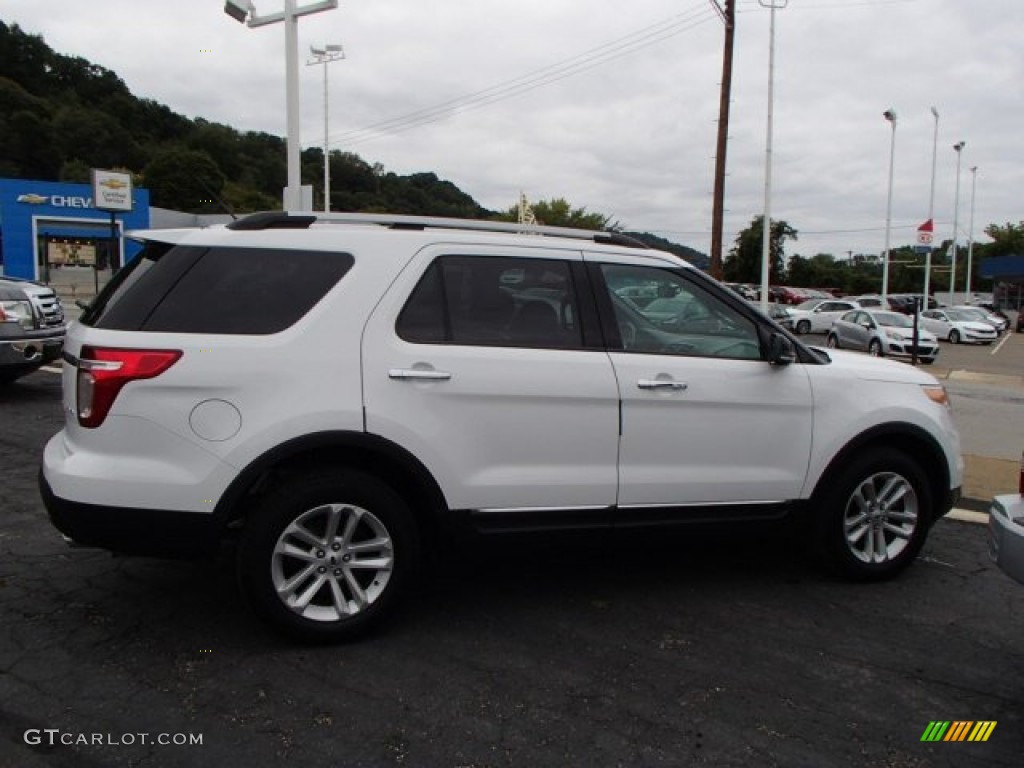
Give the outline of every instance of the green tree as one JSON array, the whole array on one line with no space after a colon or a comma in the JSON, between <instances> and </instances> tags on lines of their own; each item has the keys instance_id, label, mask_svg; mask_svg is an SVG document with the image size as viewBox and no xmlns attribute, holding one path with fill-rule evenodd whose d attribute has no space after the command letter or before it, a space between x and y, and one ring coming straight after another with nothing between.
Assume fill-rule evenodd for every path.
<instances>
[{"instance_id":1,"label":"green tree","mask_svg":"<svg viewBox=\"0 0 1024 768\"><path fill-rule=\"evenodd\" d=\"M724 277L726 281L760 283L761 275L763 232L764 215L754 216L750 225L739 233L733 247L728 254L724 263ZM798 232L786 222L781 220L773 220L770 229L769 260L769 283L775 285L783 283L785 256L785 241L788 239L797 240Z\"/></svg>"},{"instance_id":2,"label":"green tree","mask_svg":"<svg viewBox=\"0 0 1024 768\"><path fill-rule=\"evenodd\" d=\"M1024 220L1016 225L1008 222L1003 226L992 224L985 228L984 232L994 241L983 246L985 257L995 257L1007 255L1024 255Z\"/></svg>"},{"instance_id":3,"label":"green tree","mask_svg":"<svg viewBox=\"0 0 1024 768\"><path fill-rule=\"evenodd\" d=\"M220 196L225 183L225 178L215 161L207 153L178 147L164 150L157 154L144 170L144 185L150 189L152 205L195 213L220 211L213 196Z\"/></svg>"},{"instance_id":4,"label":"green tree","mask_svg":"<svg viewBox=\"0 0 1024 768\"><path fill-rule=\"evenodd\" d=\"M608 229L620 229L619 223L611 224L611 217L601 214L587 211L585 207L573 208L569 202L563 198L555 198L548 201L540 201L530 204L538 223L543 225L602 231ZM497 220L518 222L519 208L518 203L497 216Z\"/></svg>"}]
</instances>

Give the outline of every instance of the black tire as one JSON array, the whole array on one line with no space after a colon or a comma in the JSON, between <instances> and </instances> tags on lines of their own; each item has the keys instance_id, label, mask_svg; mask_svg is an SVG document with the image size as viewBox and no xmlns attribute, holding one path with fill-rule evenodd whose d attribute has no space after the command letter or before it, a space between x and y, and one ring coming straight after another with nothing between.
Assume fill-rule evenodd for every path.
<instances>
[{"instance_id":1,"label":"black tire","mask_svg":"<svg viewBox=\"0 0 1024 768\"><path fill-rule=\"evenodd\" d=\"M246 522L238 553L239 580L243 593L256 614L279 631L301 641L323 643L352 639L367 631L390 615L419 565L420 547L417 529L410 510L402 498L376 477L354 469L323 470L293 476L270 490L258 503ZM288 544L288 554L278 550L278 545ZM285 592L296 605L287 604ZM305 607L297 606L305 597Z\"/></svg>"},{"instance_id":2,"label":"black tire","mask_svg":"<svg viewBox=\"0 0 1024 768\"><path fill-rule=\"evenodd\" d=\"M935 358L923 358L919 361L924 365L931 365L935 362Z\"/></svg>"},{"instance_id":3,"label":"black tire","mask_svg":"<svg viewBox=\"0 0 1024 768\"><path fill-rule=\"evenodd\" d=\"M868 351L869 355L879 357L883 357L884 355L881 344L876 338L870 341L868 347Z\"/></svg>"},{"instance_id":4,"label":"black tire","mask_svg":"<svg viewBox=\"0 0 1024 768\"><path fill-rule=\"evenodd\" d=\"M912 458L897 449L873 447L862 452L823 480L814 500L816 550L826 566L844 578L856 581L877 581L894 577L912 563L924 544L933 516L932 493L925 474Z\"/></svg>"},{"instance_id":5,"label":"black tire","mask_svg":"<svg viewBox=\"0 0 1024 768\"><path fill-rule=\"evenodd\" d=\"M952 329L949 335L949 341L953 344L959 344L961 340L960 333L956 329Z\"/></svg>"},{"instance_id":6,"label":"black tire","mask_svg":"<svg viewBox=\"0 0 1024 768\"><path fill-rule=\"evenodd\" d=\"M832 348L839 348L839 341L837 335L833 334L829 334L826 340L827 347Z\"/></svg>"},{"instance_id":7,"label":"black tire","mask_svg":"<svg viewBox=\"0 0 1024 768\"><path fill-rule=\"evenodd\" d=\"M810 333L811 325L809 321L805 320L801 320L796 323L795 332L800 335L804 335Z\"/></svg>"}]
</instances>

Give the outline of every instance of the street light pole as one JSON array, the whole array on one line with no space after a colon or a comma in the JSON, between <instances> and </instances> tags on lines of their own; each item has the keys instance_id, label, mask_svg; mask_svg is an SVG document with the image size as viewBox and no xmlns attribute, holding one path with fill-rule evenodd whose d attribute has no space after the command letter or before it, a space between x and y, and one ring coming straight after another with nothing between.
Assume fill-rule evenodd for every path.
<instances>
[{"instance_id":1,"label":"street light pole","mask_svg":"<svg viewBox=\"0 0 1024 768\"><path fill-rule=\"evenodd\" d=\"M928 210L928 219L934 229L934 207L936 172L939 119L939 113L933 105L931 109L934 119L933 152L929 203ZM926 254L925 272L922 302L922 308L927 309L929 305L930 283L930 276L932 260L933 245L929 245Z\"/></svg>"},{"instance_id":2,"label":"street light pole","mask_svg":"<svg viewBox=\"0 0 1024 768\"><path fill-rule=\"evenodd\" d=\"M772 155L773 132L774 74L775 50L775 10L785 8L788 4L788 0L759 0L760 6L770 8L769 72L766 141L766 161L762 253L761 278L761 296L760 305L763 312L767 314L770 270Z\"/></svg>"},{"instance_id":3,"label":"street light pole","mask_svg":"<svg viewBox=\"0 0 1024 768\"><path fill-rule=\"evenodd\" d=\"M328 64L344 58L343 46L336 44L328 44L322 48L310 47L313 58L307 61L307 66L320 64L324 65L324 174L324 212L330 212L330 184L329 149L329 111L328 88Z\"/></svg>"},{"instance_id":4,"label":"street light pole","mask_svg":"<svg viewBox=\"0 0 1024 768\"><path fill-rule=\"evenodd\" d=\"M972 175L971 208L969 230L966 284L965 290L966 294L966 302L970 304L971 298L973 238L974 223L976 183L978 166L974 166L970 168Z\"/></svg>"},{"instance_id":5,"label":"street light pole","mask_svg":"<svg viewBox=\"0 0 1024 768\"><path fill-rule=\"evenodd\" d=\"M953 149L957 152L957 164L955 193L954 212L953 235L951 249L951 271L950 294L950 304L954 303L957 251L958 229L958 218L960 178L962 150L966 142L962 140L953 145Z\"/></svg>"},{"instance_id":6,"label":"street light pole","mask_svg":"<svg viewBox=\"0 0 1024 768\"><path fill-rule=\"evenodd\" d=\"M337 8L339 0L323 0L298 8L295 0L284 0L284 11L259 16L252 0L226 0L224 10L228 15L252 28L284 21L285 34L287 138L287 171L288 185L285 191L284 207L287 212L302 209L299 104L298 49L297 19L301 16Z\"/></svg>"},{"instance_id":7,"label":"street light pole","mask_svg":"<svg viewBox=\"0 0 1024 768\"><path fill-rule=\"evenodd\" d=\"M897 121L897 115L894 109L890 108L883 113L884 118L891 123L891 134L887 201L882 286L881 296L883 309L887 307L889 276L892 206L894 170L895 140Z\"/></svg>"}]
</instances>

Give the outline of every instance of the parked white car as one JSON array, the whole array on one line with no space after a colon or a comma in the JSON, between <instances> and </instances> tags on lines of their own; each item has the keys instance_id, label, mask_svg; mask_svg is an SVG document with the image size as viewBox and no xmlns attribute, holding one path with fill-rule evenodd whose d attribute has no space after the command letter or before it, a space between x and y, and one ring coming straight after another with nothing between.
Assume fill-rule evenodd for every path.
<instances>
[{"instance_id":1,"label":"parked white car","mask_svg":"<svg viewBox=\"0 0 1024 768\"><path fill-rule=\"evenodd\" d=\"M934 522L952 508L963 482L963 459L946 392L937 380L918 368L838 350L828 353L805 346L738 296L678 258L615 233L386 215L273 212L248 216L223 227L135 232L145 248L113 278L68 332L63 358L64 427L44 448L39 488L54 525L74 541L126 554L183 555L217 552L225 540L234 544L242 590L253 610L280 630L306 640L341 640L379 622L417 582L419 562L452 541L519 531L604 530L667 525L794 520L825 562L854 581L890 579L914 562ZM636 288L655 298L679 298L687 313L669 328L624 296Z\"/></svg>"},{"instance_id":2,"label":"parked white car","mask_svg":"<svg viewBox=\"0 0 1024 768\"><path fill-rule=\"evenodd\" d=\"M994 327L998 334L1004 333L1009 325L1009 321L988 311L982 307L972 306L956 306L952 308L960 312L968 314L980 321Z\"/></svg>"},{"instance_id":3,"label":"parked white car","mask_svg":"<svg viewBox=\"0 0 1024 768\"><path fill-rule=\"evenodd\" d=\"M938 309L925 311L921 315L921 323L926 329L935 334L938 338L947 340L955 344L963 342L968 343L990 344L996 340L998 335L995 329L990 325L976 319L972 314L956 309Z\"/></svg>"},{"instance_id":4,"label":"parked white car","mask_svg":"<svg viewBox=\"0 0 1024 768\"><path fill-rule=\"evenodd\" d=\"M831 348L845 348L865 351L874 356L912 357L914 345L913 318L900 313L889 311L860 309L848 312L835 321L827 337L827 345ZM918 333L917 356L925 365L934 363L939 351L938 341L935 335L919 326Z\"/></svg>"},{"instance_id":5,"label":"parked white car","mask_svg":"<svg viewBox=\"0 0 1024 768\"><path fill-rule=\"evenodd\" d=\"M814 333L827 333L835 320L844 314L860 306L856 301L846 300L812 299L789 310L793 323L794 331L799 334Z\"/></svg>"}]
</instances>

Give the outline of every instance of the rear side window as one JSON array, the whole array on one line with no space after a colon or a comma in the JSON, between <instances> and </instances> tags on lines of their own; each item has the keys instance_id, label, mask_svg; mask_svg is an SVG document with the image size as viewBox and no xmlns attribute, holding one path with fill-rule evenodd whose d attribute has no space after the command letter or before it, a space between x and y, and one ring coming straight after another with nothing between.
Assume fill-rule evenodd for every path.
<instances>
[{"instance_id":1,"label":"rear side window","mask_svg":"<svg viewBox=\"0 0 1024 768\"><path fill-rule=\"evenodd\" d=\"M160 332L255 335L277 333L291 326L309 311L349 270L353 262L351 254L281 249L170 246L150 243L136 261L122 270L98 298L96 306L82 320L98 328Z\"/></svg>"},{"instance_id":2,"label":"rear side window","mask_svg":"<svg viewBox=\"0 0 1024 768\"><path fill-rule=\"evenodd\" d=\"M565 349L582 347L582 339L575 288L569 263L555 260L500 257L445 256L434 262L425 273L398 317L395 330L402 339L414 343L444 343L467 345Z\"/></svg>"}]
</instances>

